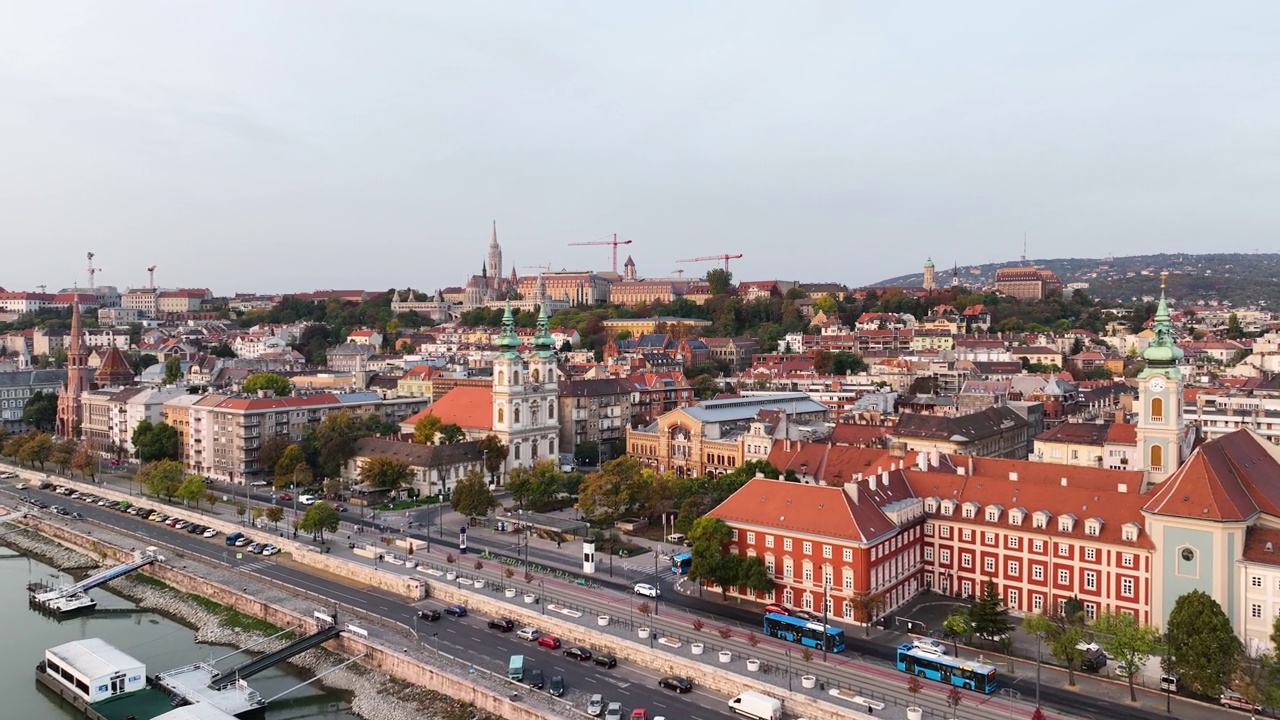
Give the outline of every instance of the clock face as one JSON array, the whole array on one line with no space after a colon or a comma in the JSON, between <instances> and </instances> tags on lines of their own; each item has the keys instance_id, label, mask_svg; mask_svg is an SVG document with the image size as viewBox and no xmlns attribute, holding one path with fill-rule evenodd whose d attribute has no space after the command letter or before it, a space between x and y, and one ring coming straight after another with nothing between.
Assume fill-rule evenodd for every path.
<instances>
[{"instance_id":1,"label":"clock face","mask_svg":"<svg viewBox=\"0 0 1280 720\"><path fill-rule=\"evenodd\" d=\"M1153 392L1162 392L1165 388L1165 381L1163 377L1158 375L1150 379L1148 386Z\"/></svg>"}]
</instances>

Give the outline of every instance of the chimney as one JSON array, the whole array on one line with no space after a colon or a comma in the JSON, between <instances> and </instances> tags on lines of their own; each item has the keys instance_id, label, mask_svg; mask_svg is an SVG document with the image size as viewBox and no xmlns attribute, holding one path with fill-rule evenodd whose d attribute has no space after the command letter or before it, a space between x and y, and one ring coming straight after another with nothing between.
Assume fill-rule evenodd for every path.
<instances>
[{"instance_id":1,"label":"chimney","mask_svg":"<svg viewBox=\"0 0 1280 720\"><path fill-rule=\"evenodd\" d=\"M1125 412L1123 408L1117 408L1115 412L1115 423L1125 423Z\"/></svg>"},{"instance_id":2,"label":"chimney","mask_svg":"<svg viewBox=\"0 0 1280 720\"><path fill-rule=\"evenodd\" d=\"M887 488L888 484L889 478L890 473L887 471L882 474L881 479L882 484Z\"/></svg>"},{"instance_id":3,"label":"chimney","mask_svg":"<svg viewBox=\"0 0 1280 720\"><path fill-rule=\"evenodd\" d=\"M849 495L855 505L859 504L859 494L860 482L851 482L845 484L844 488L845 492Z\"/></svg>"},{"instance_id":4,"label":"chimney","mask_svg":"<svg viewBox=\"0 0 1280 720\"><path fill-rule=\"evenodd\" d=\"M930 457L930 462L933 467L938 467L940 463L940 451L936 447L931 450Z\"/></svg>"},{"instance_id":5,"label":"chimney","mask_svg":"<svg viewBox=\"0 0 1280 720\"><path fill-rule=\"evenodd\" d=\"M966 468L963 466L959 466L955 468L958 476L966 476Z\"/></svg>"},{"instance_id":6,"label":"chimney","mask_svg":"<svg viewBox=\"0 0 1280 720\"><path fill-rule=\"evenodd\" d=\"M1062 477L1060 483L1061 487L1067 487L1068 485L1068 480L1066 477Z\"/></svg>"},{"instance_id":7,"label":"chimney","mask_svg":"<svg viewBox=\"0 0 1280 720\"><path fill-rule=\"evenodd\" d=\"M1127 483L1119 483L1116 490L1120 493L1127 493L1128 491Z\"/></svg>"},{"instance_id":8,"label":"chimney","mask_svg":"<svg viewBox=\"0 0 1280 720\"><path fill-rule=\"evenodd\" d=\"M1018 473L1015 471L1010 471L1008 475L1010 481L1014 482L1018 481Z\"/></svg>"},{"instance_id":9,"label":"chimney","mask_svg":"<svg viewBox=\"0 0 1280 720\"><path fill-rule=\"evenodd\" d=\"M972 455L968 455L968 473L971 477L974 472L973 457Z\"/></svg>"},{"instance_id":10,"label":"chimney","mask_svg":"<svg viewBox=\"0 0 1280 720\"><path fill-rule=\"evenodd\" d=\"M784 451L789 452L792 450L791 445L791 440L788 434L785 439L784 446Z\"/></svg>"},{"instance_id":11,"label":"chimney","mask_svg":"<svg viewBox=\"0 0 1280 720\"><path fill-rule=\"evenodd\" d=\"M917 463L919 471L926 471L928 467L928 461L926 453L923 451L919 451L917 455Z\"/></svg>"},{"instance_id":12,"label":"chimney","mask_svg":"<svg viewBox=\"0 0 1280 720\"><path fill-rule=\"evenodd\" d=\"M873 492L877 491L878 485L878 475L872 475L869 479L869 489Z\"/></svg>"}]
</instances>

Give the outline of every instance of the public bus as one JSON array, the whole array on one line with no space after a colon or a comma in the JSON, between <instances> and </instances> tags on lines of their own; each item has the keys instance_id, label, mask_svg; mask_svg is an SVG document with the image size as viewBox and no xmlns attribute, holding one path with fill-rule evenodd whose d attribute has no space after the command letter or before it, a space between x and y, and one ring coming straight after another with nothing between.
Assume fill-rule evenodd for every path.
<instances>
[{"instance_id":1,"label":"public bus","mask_svg":"<svg viewBox=\"0 0 1280 720\"><path fill-rule=\"evenodd\" d=\"M797 642L807 646L821 649L825 647L827 652L839 653L845 650L844 630L795 616L773 613L766 613L763 622L763 630L768 635L792 642Z\"/></svg>"},{"instance_id":2,"label":"public bus","mask_svg":"<svg viewBox=\"0 0 1280 720\"><path fill-rule=\"evenodd\" d=\"M672 564L671 568L673 573L679 575L687 575L690 569L692 562L692 556L691 552L683 552L672 556Z\"/></svg>"},{"instance_id":3,"label":"public bus","mask_svg":"<svg viewBox=\"0 0 1280 720\"><path fill-rule=\"evenodd\" d=\"M900 671L958 687L965 688L986 694L992 694L997 688L996 678L997 668L992 665L962 659L918 647L912 643L902 643L897 650L897 666Z\"/></svg>"}]
</instances>

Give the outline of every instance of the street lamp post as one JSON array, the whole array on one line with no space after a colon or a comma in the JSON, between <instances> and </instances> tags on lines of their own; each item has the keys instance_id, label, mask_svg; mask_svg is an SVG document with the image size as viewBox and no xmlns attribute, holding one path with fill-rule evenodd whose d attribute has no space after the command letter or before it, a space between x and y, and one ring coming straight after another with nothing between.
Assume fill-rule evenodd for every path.
<instances>
[{"instance_id":1,"label":"street lamp post","mask_svg":"<svg viewBox=\"0 0 1280 720\"><path fill-rule=\"evenodd\" d=\"M1041 670L1042 657L1041 655L1042 643L1045 638L1045 633L1041 632L1036 632L1037 642L1037 653L1036 676L1036 708L1041 707L1040 698Z\"/></svg>"},{"instance_id":2,"label":"street lamp post","mask_svg":"<svg viewBox=\"0 0 1280 720\"><path fill-rule=\"evenodd\" d=\"M823 639L822 643L823 647L823 661L827 661L827 648L828 644L827 637L827 618L828 596L830 589L830 585L824 583L823 590Z\"/></svg>"}]
</instances>

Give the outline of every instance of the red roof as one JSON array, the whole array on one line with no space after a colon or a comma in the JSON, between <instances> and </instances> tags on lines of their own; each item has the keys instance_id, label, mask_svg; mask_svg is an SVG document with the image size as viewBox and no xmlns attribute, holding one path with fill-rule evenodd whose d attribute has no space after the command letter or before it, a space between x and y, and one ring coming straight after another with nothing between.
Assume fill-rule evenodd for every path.
<instances>
[{"instance_id":1,"label":"red roof","mask_svg":"<svg viewBox=\"0 0 1280 720\"><path fill-rule=\"evenodd\" d=\"M1280 529L1263 527L1254 524L1247 529L1242 558L1247 561L1273 565L1280 565L1280 556L1276 554L1280 549Z\"/></svg>"},{"instance_id":2,"label":"red roof","mask_svg":"<svg viewBox=\"0 0 1280 720\"><path fill-rule=\"evenodd\" d=\"M891 426L851 424L838 424L833 430L832 438L835 443L841 445L851 445L864 446L886 436L891 430Z\"/></svg>"},{"instance_id":3,"label":"red roof","mask_svg":"<svg viewBox=\"0 0 1280 720\"><path fill-rule=\"evenodd\" d=\"M1273 480L1280 475L1280 449L1245 428L1204 443L1196 449L1188 460L1160 486L1158 492L1145 509L1156 514L1220 521L1241 521L1251 518L1260 511L1280 516L1280 489Z\"/></svg>"},{"instance_id":4,"label":"red roof","mask_svg":"<svg viewBox=\"0 0 1280 720\"><path fill-rule=\"evenodd\" d=\"M417 422L428 414L436 416L445 424L455 424L464 429L479 430L491 430L493 426L493 396L492 389L488 387L459 386L450 390L428 407L400 423L402 428L412 428Z\"/></svg>"},{"instance_id":5,"label":"red roof","mask_svg":"<svg viewBox=\"0 0 1280 720\"><path fill-rule=\"evenodd\" d=\"M1136 445L1137 441L1136 434L1136 424L1126 423L1110 423L1109 430L1105 441L1110 444L1117 444Z\"/></svg>"},{"instance_id":6,"label":"red roof","mask_svg":"<svg viewBox=\"0 0 1280 720\"><path fill-rule=\"evenodd\" d=\"M873 493L865 487L858 487L859 501L855 502L851 494L838 487L811 485L759 478L754 478L708 514L731 524L747 524L788 532L840 539L862 543L873 540L895 530L895 526L878 507L877 502L888 502L910 496L909 489L899 482L894 492Z\"/></svg>"},{"instance_id":7,"label":"red roof","mask_svg":"<svg viewBox=\"0 0 1280 720\"><path fill-rule=\"evenodd\" d=\"M888 453L885 449L862 448L845 445L795 441L791 442L773 442L768 459L773 466L784 472L788 469L812 477L815 481L835 485L855 480L857 475L887 470L889 466Z\"/></svg>"},{"instance_id":8,"label":"red roof","mask_svg":"<svg viewBox=\"0 0 1280 720\"><path fill-rule=\"evenodd\" d=\"M318 394L300 397L244 398L238 397L228 398L217 406L219 410L238 410L248 412L257 412L273 410L324 406L329 405L338 405L340 401L335 394Z\"/></svg>"}]
</instances>

